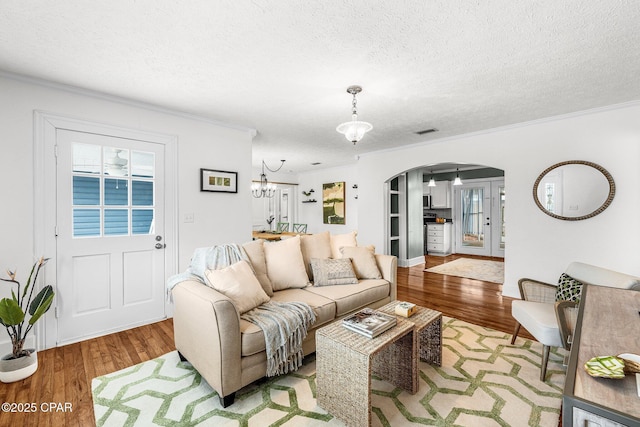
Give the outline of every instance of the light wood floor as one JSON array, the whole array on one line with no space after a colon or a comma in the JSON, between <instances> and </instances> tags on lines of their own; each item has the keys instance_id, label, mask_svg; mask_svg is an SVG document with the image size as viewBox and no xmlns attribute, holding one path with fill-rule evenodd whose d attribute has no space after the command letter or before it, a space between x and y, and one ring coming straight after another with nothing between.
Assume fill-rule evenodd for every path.
<instances>
[{"instance_id":1,"label":"light wood floor","mask_svg":"<svg viewBox=\"0 0 640 427\"><path fill-rule=\"evenodd\" d=\"M91 379L158 357L174 349L172 320L168 319L160 322L82 342L39 352L39 367L36 373L24 381L8 384L0 384L0 402L35 403L37 410L32 413L14 413L0 412L0 426L75 426L82 427L95 425L91 392ZM398 269L398 298L441 311L445 315L510 333L513 327L513 321L510 314L512 299L501 295L501 285L456 277L423 272L424 265ZM72 412L44 412L41 408L49 402L62 403L71 403ZM453 255L446 257L427 257L427 268L461 257Z\"/></svg>"}]
</instances>

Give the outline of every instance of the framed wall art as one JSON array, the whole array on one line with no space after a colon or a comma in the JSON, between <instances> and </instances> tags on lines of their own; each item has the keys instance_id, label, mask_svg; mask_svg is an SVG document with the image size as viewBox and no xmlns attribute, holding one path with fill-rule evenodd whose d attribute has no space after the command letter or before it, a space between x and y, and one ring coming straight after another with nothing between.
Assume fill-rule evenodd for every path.
<instances>
[{"instance_id":1,"label":"framed wall art","mask_svg":"<svg viewBox=\"0 0 640 427\"><path fill-rule=\"evenodd\" d=\"M323 210L323 223L328 224L345 224L346 205L345 194L345 182L335 182L333 183L329 183L323 184L322 190Z\"/></svg>"},{"instance_id":2,"label":"framed wall art","mask_svg":"<svg viewBox=\"0 0 640 427\"><path fill-rule=\"evenodd\" d=\"M214 192L218 192L237 193L237 172L215 170L200 168L200 177L201 191Z\"/></svg>"}]
</instances>

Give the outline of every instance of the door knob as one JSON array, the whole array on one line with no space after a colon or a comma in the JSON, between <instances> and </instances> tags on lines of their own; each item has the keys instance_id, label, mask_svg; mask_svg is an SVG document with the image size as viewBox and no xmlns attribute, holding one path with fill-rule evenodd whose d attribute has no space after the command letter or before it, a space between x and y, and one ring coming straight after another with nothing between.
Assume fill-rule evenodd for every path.
<instances>
[{"instance_id":1,"label":"door knob","mask_svg":"<svg viewBox=\"0 0 640 427\"><path fill-rule=\"evenodd\" d=\"M166 247L166 244L158 243L156 243L155 246L156 249L162 249Z\"/></svg>"}]
</instances>

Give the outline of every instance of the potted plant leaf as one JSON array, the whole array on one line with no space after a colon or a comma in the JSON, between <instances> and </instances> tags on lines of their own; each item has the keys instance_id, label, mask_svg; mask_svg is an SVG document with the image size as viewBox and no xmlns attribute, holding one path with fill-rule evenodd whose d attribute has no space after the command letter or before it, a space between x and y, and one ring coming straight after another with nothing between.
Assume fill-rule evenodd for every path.
<instances>
[{"instance_id":1,"label":"potted plant leaf","mask_svg":"<svg viewBox=\"0 0 640 427\"><path fill-rule=\"evenodd\" d=\"M17 289L11 289L11 298L4 298L0 300L0 322L6 329L12 343L12 353L0 358L0 382L12 382L26 378L34 373L37 369L37 354L35 349L24 349L25 340L34 325L50 308L54 297L53 286L47 285L34 295L37 279L40 272L49 259L42 257L34 263L25 286L21 290L21 284L16 278L16 272L7 271L9 278L0 280L15 284Z\"/></svg>"}]
</instances>

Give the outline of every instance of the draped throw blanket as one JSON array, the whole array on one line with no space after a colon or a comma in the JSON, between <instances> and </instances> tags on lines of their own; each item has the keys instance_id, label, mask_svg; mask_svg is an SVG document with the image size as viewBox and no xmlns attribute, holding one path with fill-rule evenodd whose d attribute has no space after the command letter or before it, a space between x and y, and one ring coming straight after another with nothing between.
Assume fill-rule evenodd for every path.
<instances>
[{"instance_id":1,"label":"draped throw blanket","mask_svg":"<svg viewBox=\"0 0 640 427\"><path fill-rule=\"evenodd\" d=\"M188 268L185 272L172 276L168 279L167 288L168 297L170 297L171 291L177 284L183 281L194 280L202 283L210 287L214 287L208 281L205 274L205 270L213 270L227 267L241 260L250 260L244 249L240 246L236 244L224 244L211 247L199 248L195 250Z\"/></svg>"},{"instance_id":2,"label":"draped throw blanket","mask_svg":"<svg viewBox=\"0 0 640 427\"><path fill-rule=\"evenodd\" d=\"M302 342L307 335L308 327L314 323L316 319L315 314L308 304L301 302L280 302L270 301L242 315L241 318L255 324L263 330L265 336L267 363L267 376L274 376L294 371L302 364L303 355ZM224 268L242 260L247 260L251 264L248 256L243 248L236 244L226 244L205 248L199 248L195 250L189 268L184 272L173 276L168 279L167 286L168 299L172 289L180 282L190 280L197 281L209 287L214 287L206 278L205 271Z\"/></svg>"},{"instance_id":3,"label":"draped throw blanket","mask_svg":"<svg viewBox=\"0 0 640 427\"><path fill-rule=\"evenodd\" d=\"M255 324L263 330L265 336L267 360L267 376L276 376L297 370L302 364L303 357L302 342L307 335L308 327L314 323L316 319L315 314L308 304L301 302L281 302L271 301L243 314L240 318Z\"/></svg>"}]
</instances>

